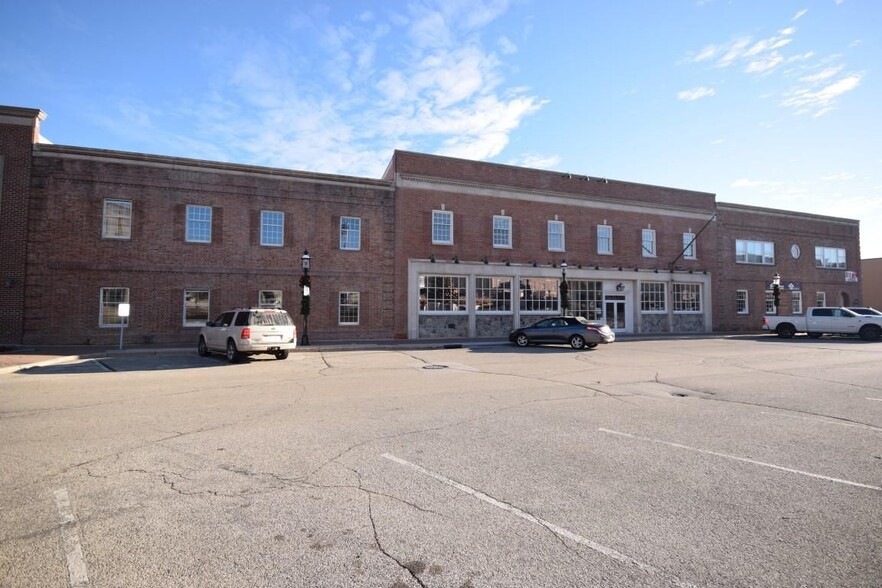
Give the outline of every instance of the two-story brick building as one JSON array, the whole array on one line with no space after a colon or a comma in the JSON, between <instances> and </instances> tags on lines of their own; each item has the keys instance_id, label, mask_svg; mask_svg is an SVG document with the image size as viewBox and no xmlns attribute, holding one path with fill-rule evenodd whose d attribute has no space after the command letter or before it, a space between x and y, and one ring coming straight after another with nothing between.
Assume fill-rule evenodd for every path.
<instances>
[{"instance_id":1,"label":"two-story brick building","mask_svg":"<svg viewBox=\"0 0 882 588\"><path fill-rule=\"evenodd\" d=\"M399 338L499 337L520 325L564 311L604 320L621 333L702 333L718 330L757 330L770 303L768 288L774 274L779 272L786 290L779 312L799 312L817 302L835 304L860 298L858 221L719 203L712 194L556 172L396 151L383 178L373 179L45 144L39 140L42 111L0 106L0 343L110 343L119 331L118 303L131 304L127 340L138 343L195 343L199 326L225 309L238 306L281 305L297 316L300 308L300 256L307 249L312 257L310 335L314 341ZM565 267L567 296L560 291Z\"/></svg>"}]
</instances>

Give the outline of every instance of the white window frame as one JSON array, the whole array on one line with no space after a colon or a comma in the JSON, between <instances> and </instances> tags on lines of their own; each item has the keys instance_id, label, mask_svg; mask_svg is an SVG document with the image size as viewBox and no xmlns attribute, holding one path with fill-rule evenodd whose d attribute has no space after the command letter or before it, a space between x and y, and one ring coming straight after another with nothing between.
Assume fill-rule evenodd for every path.
<instances>
[{"instance_id":1,"label":"white window frame","mask_svg":"<svg viewBox=\"0 0 882 588\"><path fill-rule=\"evenodd\" d=\"M736 239L735 253L736 263L742 264L763 265L775 265L775 247L773 242ZM751 255L760 259L760 261L750 261Z\"/></svg>"},{"instance_id":2,"label":"white window frame","mask_svg":"<svg viewBox=\"0 0 882 588\"><path fill-rule=\"evenodd\" d=\"M697 259L696 237L695 233L687 232L683 234L683 255L684 259L694 260Z\"/></svg>"},{"instance_id":3,"label":"white window frame","mask_svg":"<svg viewBox=\"0 0 882 588\"><path fill-rule=\"evenodd\" d=\"M492 234L493 247L497 248L512 249L512 217L500 215L493 215Z\"/></svg>"},{"instance_id":4,"label":"white window frame","mask_svg":"<svg viewBox=\"0 0 882 588\"><path fill-rule=\"evenodd\" d=\"M775 314L776 308L774 302L774 294L773 290L765 290L765 314Z\"/></svg>"},{"instance_id":5,"label":"white window frame","mask_svg":"<svg viewBox=\"0 0 882 588\"><path fill-rule=\"evenodd\" d=\"M356 326L360 324L360 293L352 291L344 291L339 293L338 302L338 325L345 326ZM344 318L351 318L351 313L354 309L355 320L344 320ZM349 313L345 312L347 309ZM349 316L344 316L348 314Z\"/></svg>"},{"instance_id":6,"label":"white window frame","mask_svg":"<svg viewBox=\"0 0 882 588\"><path fill-rule=\"evenodd\" d=\"M741 315L749 315L749 291L746 289L736 289L736 314Z\"/></svg>"},{"instance_id":7,"label":"white window frame","mask_svg":"<svg viewBox=\"0 0 882 588\"><path fill-rule=\"evenodd\" d=\"M185 327L202 327L211 317L210 305L211 299L211 291L207 289L193 288L184 289L182 303L182 325ZM202 293L207 294L205 320L200 320L196 319L192 320L188 320L188 308L197 308L196 305L188 307L187 298L190 293Z\"/></svg>"},{"instance_id":8,"label":"white window frame","mask_svg":"<svg viewBox=\"0 0 882 588\"><path fill-rule=\"evenodd\" d=\"M104 200L103 207L102 230L102 238L116 240L130 240L132 235L132 221L133 205L131 200L117 199L108 199ZM127 214L118 214L123 211L127 211Z\"/></svg>"},{"instance_id":9,"label":"white window frame","mask_svg":"<svg viewBox=\"0 0 882 588\"><path fill-rule=\"evenodd\" d=\"M815 246L815 264L817 268L830 269L846 269L846 248L833 247Z\"/></svg>"},{"instance_id":10,"label":"white window frame","mask_svg":"<svg viewBox=\"0 0 882 588\"><path fill-rule=\"evenodd\" d=\"M110 327L120 327L121 324L127 323L127 318L118 316L118 308L120 304L129 303L129 288L125 287L101 287L99 297L99 327L105 328Z\"/></svg>"},{"instance_id":11,"label":"white window frame","mask_svg":"<svg viewBox=\"0 0 882 588\"><path fill-rule=\"evenodd\" d=\"M791 313L795 315L799 315L803 314L803 304L802 291L796 290L791 291Z\"/></svg>"},{"instance_id":12,"label":"white window frame","mask_svg":"<svg viewBox=\"0 0 882 588\"><path fill-rule=\"evenodd\" d=\"M652 229L642 229L641 238L641 251L643 257L657 257L657 251L656 230Z\"/></svg>"},{"instance_id":13,"label":"white window frame","mask_svg":"<svg viewBox=\"0 0 882 588\"><path fill-rule=\"evenodd\" d=\"M284 244L284 233L285 215L283 211L267 210L261 210L260 242L261 246L274 247L282 247Z\"/></svg>"},{"instance_id":14,"label":"white window frame","mask_svg":"<svg viewBox=\"0 0 882 588\"><path fill-rule=\"evenodd\" d=\"M563 221L555 220L549 220L547 224L548 230L548 239L548 251L565 252L565 224Z\"/></svg>"},{"instance_id":15,"label":"white window frame","mask_svg":"<svg viewBox=\"0 0 882 588\"><path fill-rule=\"evenodd\" d=\"M597 253L601 255L612 255L614 250L613 247L613 229L612 225L602 224L597 226Z\"/></svg>"},{"instance_id":16,"label":"white window frame","mask_svg":"<svg viewBox=\"0 0 882 588\"><path fill-rule=\"evenodd\" d=\"M667 290L665 282L648 281L640 283L640 306L642 314L663 314L667 312L666 300L667 298Z\"/></svg>"},{"instance_id":17,"label":"white window frame","mask_svg":"<svg viewBox=\"0 0 882 588\"><path fill-rule=\"evenodd\" d=\"M186 205L185 241L191 243L211 243L212 239L212 230L213 210L211 206L195 205ZM207 219L203 216L207 211Z\"/></svg>"},{"instance_id":18,"label":"white window frame","mask_svg":"<svg viewBox=\"0 0 882 588\"><path fill-rule=\"evenodd\" d=\"M827 307L826 300L826 292L822 291L818 291L816 294L816 307Z\"/></svg>"},{"instance_id":19,"label":"white window frame","mask_svg":"<svg viewBox=\"0 0 882 588\"><path fill-rule=\"evenodd\" d=\"M469 281L468 276L462 275L430 274L421 274L419 278L420 290L420 298L424 289L426 294L425 307L420 300L420 314L468 314L468 295ZM441 293L441 298L428 299L429 293L436 294ZM430 304L437 307L430 309ZM446 305L452 308L442 308ZM455 299L455 303L449 303Z\"/></svg>"},{"instance_id":20,"label":"white window frame","mask_svg":"<svg viewBox=\"0 0 882 588\"><path fill-rule=\"evenodd\" d=\"M362 223L360 217L346 216L340 216L340 230L339 249L344 250L357 251L361 249L361 229Z\"/></svg>"},{"instance_id":21,"label":"white window frame","mask_svg":"<svg viewBox=\"0 0 882 588\"><path fill-rule=\"evenodd\" d=\"M557 278L522 276L520 279L518 296L519 300L519 306L521 314L553 314L560 312L560 294L559 290L560 282ZM534 293L540 292L539 296L527 296L527 292ZM528 291L527 287L528 283L530 287Z\"/></svg>"},{"instance_id":22,"label":"white window frame","mask_svg":"<svg viewBox=\"0 0 882 588\"><path fill-rule=\"evenodd\" d=\"M442 245L454 245L454 224L453 212L444 210L432 210L432 243ZM445 239L442 231L449 233Z\"/></svg>"},{"instance_id":23,"label":"white window frame","mask_svg":"<svg viewBox=\"0 0 882 588\"><path fill-rule=\"evenodd\" d=\"M264 289L259 291L258 308L283 308L283 290Z\"/></svg>"},{"instance_id":24,"label":"white window frame","mask_svg":"<svg viewBox=\"0 0 882 588\"><path fill-rule=\"evenodd\" d=\"M671 295L672 303L672 309L675 314L701 314L703 305L703 289L701 283L681 282L673 282ZM683 295L689 294L688 298ZM686 309L687 301L689 307Z\"/></svg>"},{"instance_id":25,"label":"white window frame","mask_svg":"<svg viewBox=\"0 0 882 588\"><path fill-rule=\"evenodd\" d=\"M475 299L476 313L483 314L512 315L512 292L513 278L509 276L475 276ZM488 304L489 308L482 308L481 304Z\"/></svg>"}]
</instances>

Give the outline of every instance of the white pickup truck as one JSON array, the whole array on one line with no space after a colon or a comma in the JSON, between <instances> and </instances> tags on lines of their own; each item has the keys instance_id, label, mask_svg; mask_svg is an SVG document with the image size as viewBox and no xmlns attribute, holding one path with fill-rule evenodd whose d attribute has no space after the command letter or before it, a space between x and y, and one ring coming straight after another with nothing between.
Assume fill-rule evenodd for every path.
<instances>
[{"instance_id":1,"label":"white pickup truck","mask_svg":"<svg viewBox=\"0 0 882 588\"><path fill-rule=\"evenodd\" d=\"M882 315L862 315L843 307L809 307L806 312L805 316L793 315L763 315L763 329L775 332L781 338L791 338L797 333L806 333L814 339L826 334L851 335L858 335L863 339L869 341L878 341L882 336Z\"/></svg>"}]
</instances>

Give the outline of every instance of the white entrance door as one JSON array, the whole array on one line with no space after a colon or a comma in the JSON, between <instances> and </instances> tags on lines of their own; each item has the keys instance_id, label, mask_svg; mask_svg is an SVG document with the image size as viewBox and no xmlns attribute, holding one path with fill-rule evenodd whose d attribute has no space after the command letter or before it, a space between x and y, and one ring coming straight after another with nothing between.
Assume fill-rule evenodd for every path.
<instances>
[{"instance_id":1,"label":"white entrance door","mask_svg":"<svg viewBox=\"0 0 882 588\"><path fill-rule=\"evenodd\" d=\"M623 332L628 330L626 310L626 295L605 295L605 320L609 327L615 332Z\"/></svg>"}]
</instances>

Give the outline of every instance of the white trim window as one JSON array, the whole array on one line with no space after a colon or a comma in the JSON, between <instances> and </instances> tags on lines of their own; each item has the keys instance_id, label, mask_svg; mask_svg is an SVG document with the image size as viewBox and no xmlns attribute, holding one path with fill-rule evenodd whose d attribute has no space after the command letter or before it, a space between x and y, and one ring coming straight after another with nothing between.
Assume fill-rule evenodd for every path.
<instances>
[{"instance_id":1,"label":"white trim window","mask_svg":"<svg viewBox=\"0 0 882 588\"><path fill-rule=\"evenodd\" d=\"M102 238L109 239L127 240L131 239L132 223L132 202L129 200L105 199L103 207L102 234Z\"/></svg>"},{"instance_id":2,"label":"white trim window","mask_svg":"<svg viewBox=\"0 0 882 588\"><path fill-rule=\"evenodd\" d=\"M356 251L361 249L361 218L357 217L341 216L340 221L340 235L339 248L342 250L351 250Z\"/></svg>"},{"instance_id":3,"label":"white trim window","mask_svg":"<svg viewBox=\"0 0 882 588\"><path fill-rule=\"evenodd\" d=\"M448 313L468 313L467 298L467 276L431 275L419 275L420 312L425 313L439 312Z\"/></svg>"},{"instance_id":4,"label":"white trim window","mask_svg":"<svg viewBox=\"0 0 882 588\"><path fill-rule=\"evenodd\" d=\"M432 210L432 243L436 244L453 245L453 212L442 210Z\"/></svg>"},{"instance_id":5,"label":"white trim window","mask_svg":"<svg viewBox=\"0 0 882 588\"><path fill-rule=\"evenodd\" d=\"M803 313L803 303L802 292L798 290L793 290L795 291L791 291L791 314L798 315Z\"/></svg>"},{"instance_id":6,"label":"white trim window","mask_svg":"<svg viewBox=\"0 0 882 588\"><path fill-rule=\"evenodd\" d=\"M283 290L260 290L259 295L258 308L282 308L282 300Z\"/></svg>"},{"instance_id":7,"label":"white trim window","mask_svg":"<svg viewBox=\"0 0 882 588\"><path fill-rule=\"evenodd\" d=\"M743 315L749 314L749 294L748 290L744 289L737 289L736 292L736 314Z\"/></svg>"},{"instance_id":8,"label":"white trim window","mask_svg":"<svg viewBox=\"0 0 882 588\"><path fill-rule=\"evenodd\" d=\"M696 246L696 234L689 232L683 233L683 258L693 260L697 259Z\"/></svg>"},{"instance_id":9,"label":"white trim window","mask_svg":"<svg viewBox=\"0 0 882 588\"><path fill-rule=\"evenodd\" d=\"M187 205L186 210L186 230L185 241L195 243L211 243L212 237L212 207L208 206L191 205Z\"/></svg>"},{"instance_id":10,"label":"white trim window","mask_svg":"<svg viewBox=\"0 0 882 588\"><path fill-rule=\"evenodd\" d=\"M827 307L826 300L826 292L820 291L816 293L816 307Z\"/></svg>"},{"instance_id":11,"label":"white trim window","mask_svg":"<svg viewBox=\"0 0 882 588\"><path fill-rule=\"evenodd\" d=\"M699 313L702 311L701 288L701 284L695 283L672 283L672 308L675 313Z\"/></svg>"},{"instance_id":12,"label":"white trim window","mask_svg":"<svg viewBox=\"0 0 882 588\"><path fill-rule=\"evenodd\" d=\"M597 225L597 253L603 255L613 255L613 228L609 225L604 224L602 225Z\"/></svg>"},{"instance_id":13,"label":"white trim window","mask_svg":"<svg viewBox=\"0 0 882 588\"><path fill-rule=\"evenodd\" d=\"M771 265L775 265L774 243L770 242L743 240L736 240L736 263Z\"/></svg>"},{"instance_id":14,"label":"white trim window","mask_svg":"<svg viewBox=\"0 0 882 588\"><path fill-rule=\"evenodd\" d=\"M640 286L640 297L641 313L662 313L666 312L666 286L665 282L642 282Z\"/></svg>"},{"instance_id":15,"label":"white trim window","mask_svg":"<svg viewBox=\"0 0 882 588\"><path fill-rule=\"evenodd\" d=\"M838 269L846 269L846 250L843 248L825 247L815 246L815 264L817 268Z\"/></svg>"},{"instance_id":16,"label":"white trim window","mask_svg":"<svg viewBox=\"0 0 882 588\"><path fill-rule=\"evenodd\" d=\"M199 327L204 326L209 319L210 315L210 290L185 289L183 295L183 326L190 327Z\"/></svg>"},{"instance_id":17,"label":"white trim window","mask_svg":"<svg viewBox=\"0 0 882 588\"><path fill-rule=\"evenodd\" d=\"M261 246L281 247L284 243L284 213L279 211L262 210L261 213Z\"/></svg>"},{"instance_id":18,"label":"white trim window","mask_svg":"<svg viewBox=\"0 0 882 588\"><path fill-rule=\"evenodd\" d=\"M493 248L512 248L512 220L511 216L494 215L492 228Z\"/></svg>"},{"instance_id":19,"label":"white trim window","mask_svg":"<svg viewBox=\"0 0 882 588\"><path fill-rule=\"evenodd\" d=\"M550 251L565 252L565 225L563 221L553 220L549 220L547 224L548 226L548 250Z\"/></svg>"},{"instance_id":20,"label":"white trim window","mask_svg":"<svg viewBox=\"0 0 882 588\"><path fill-rule=\"evenodd\" d=\"M656 231L653 229L642 229L642 253L643 257L657 257L656 246Z\"/></svg>"},{"instance_id":21,"label":"white trim window","mask_svg":"<svg viewBox=\"0 0 882 588\"><path fill-rule=\"evenodd\" d=\"M519 295L520 297L520 310L524 312L541 312L550 313L559 311L559 285L560 283L558 279L538 278L521 278Z\"/></svg>"},{"instance_id":22,"label":"white trim window","mask_svg":"<svg viewBox=\"0 0 882 588\"><path fill-rule=\"evenodd\" d=\"M776 311L774 294L773 290L765 290L765 314L775 314L775 310Z\"/></svg>"},{"instance_id":23,"label":"white trim window","mask_svg":"<svg viewBox=\"0 0 882 588\"><path fill-rule=\"evenodd\" d=\"M119 316L119 304L129 303L129 288L111 287L101 287L100 293L99 327L118 327L126 322L125 318Z\"/></svg>"},{"instance_id":24,"label":"white trim window","mask_svg":"<svg viewBox=\"0 0 882 588\"><path fill-rule=\"evenodd\" d=\"M339 292L338 319L338 325L358 325L360 317L360 296L359 292Z\"/></svg>"},{"instance_id":25,"label":"white trim window","mask_svg":"<svg viewBox=\"0 0 882 588\"><path fill-rule=\"evenodd\" d=\"M476 312L481 313L500 312L507 313L511 313L512 309L512 277L476 277L475 280L476 301L475 299Z\"/></svg>"}]
</instances>

